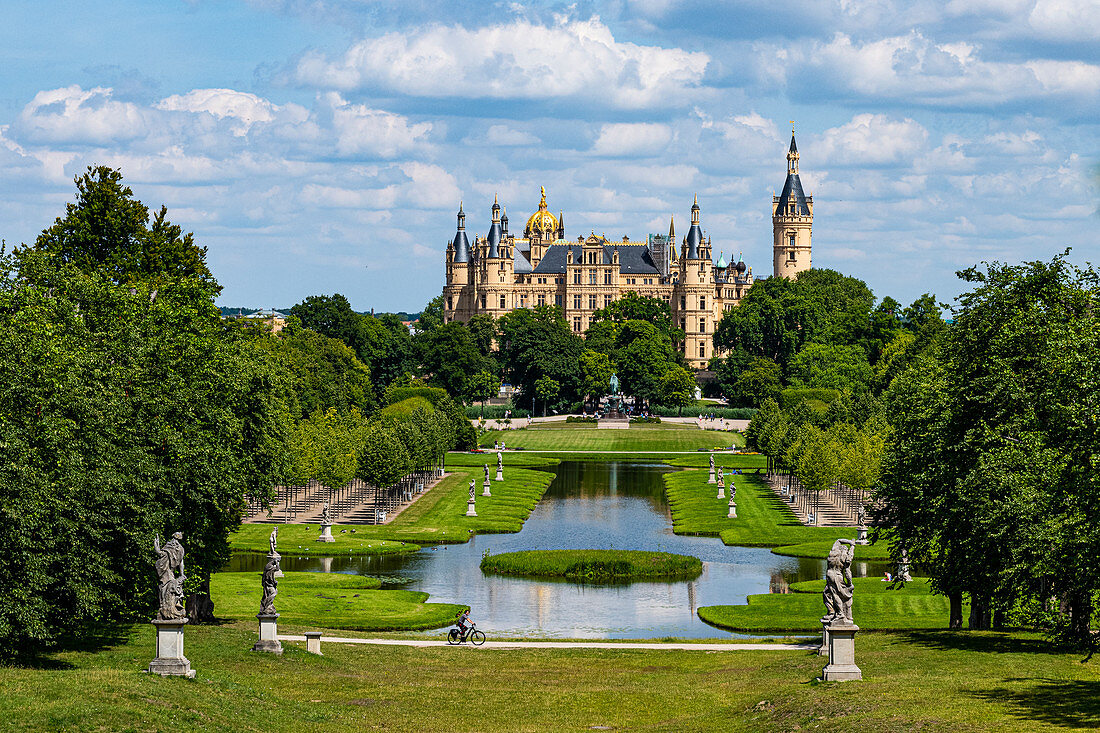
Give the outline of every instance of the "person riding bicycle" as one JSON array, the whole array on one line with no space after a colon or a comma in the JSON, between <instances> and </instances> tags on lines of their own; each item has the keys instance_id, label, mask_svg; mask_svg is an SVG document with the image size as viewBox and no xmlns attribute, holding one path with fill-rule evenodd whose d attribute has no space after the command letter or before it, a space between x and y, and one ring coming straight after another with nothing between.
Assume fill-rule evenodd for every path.
<instances>
[{"instance_id":1,"label":"person riding bicycle","mask_svg":"<svg viewBox=\"0 0 1100 733\"><path fill-rule=\"evenodd\" d=\"M462 635L466 634L473 624L470 618L470 609L466 609L461 613L460 613L456 621L459 631Z\"/></svg>"}]
</instances>

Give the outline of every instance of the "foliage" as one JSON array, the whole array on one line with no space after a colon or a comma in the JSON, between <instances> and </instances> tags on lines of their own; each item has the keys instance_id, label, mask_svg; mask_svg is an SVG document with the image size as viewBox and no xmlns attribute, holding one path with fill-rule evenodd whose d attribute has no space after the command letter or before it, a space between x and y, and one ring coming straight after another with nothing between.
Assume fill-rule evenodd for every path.
<instances>
[{"instance_id":1,"label":"foliage","mask_svg":"<svg viewBox=\"0 0 1100 733\"><path fill-rule=\"evenodd\" d=\"M546 413L546 407L548 403L557 397L561 390L561 385L555 380L547 376L538 378L535 383L535 394L543 403L544 408L543 411L544 417Z\"/></svg>"},{"instance_id":2,"label":"foliage","mask_svg":"<svg viewBox=\"0 0 1100 733\"><path fill-rule=\"evenodd\" d=\"M717 418L731 420L750 420L757 411L753 408L729 408L703 404L701 405L693 405L683 408L660 405L649 405L649 411L653 414L663 417L673 417L677 416L696 417L703 415L712 415Z\"/></svg>"},{"instance_id":3,"label":"foliage","mask_svg":"<svg viewBox=\"0 0 1100 733\"><path fill-rule=\"evenodd\" d=\"M654 325L660 334L671 343L683 341L685 333L673 325L670 306L662 299L639 295L632 291L628 291L605 308L597 310L592 314L592 323L605 322L624 323L628 321L643 321Z\"/></svg>"},{"instance_id":4,"label":"foliage","mask_svg":"<svg viewBox=\"0 0 1100 733\"><path fill-rule=\"evenodd\" d=\"M580 362L582 381L580 391L586 399L598 400L610 391L610 381L614 371L611 361L607 354L596 351L587 347L580 356Z\"/></svg>"},{"instance_id":5,"label":"foliage","mask_svg":"<svg viewBox=\"0 0 1100 733\"><path fill-rule=\"evenodd\" d=\"M661 379L661 402L666 405L676 407L680 409L695 402L695 395L696 383L694 375L684 367L678 366L672 366L664 374Z\"/></svg>"},{"instance_id":6,"label":"foliage","mask_svg":"<svg viewBox=\"0 0 1100 733\"><path fill-rule=\"evenodd\" d=\"M702 562L694 557L664 552L574 549L570 550L535 550L486 555L479 564L484 573L550 578L557 577L584 582L600 582L672 577L679 578L695 578L702 573Z\"/></svg>"},{"instance_id":7,"label":"foliage","mask_svg":"<svg viewBox=\"0 0 1100 733\"><path fill-rule=\"evenodd\" d=\"M536 395L535 382L542 377L549 377L561 386L560 397L572 402L579 397L580 373L580 357L584 349L580 338L571 332L560 310L552 306L537 306L532 309L517 309L499 319L500 341L499 358L507 378L519 392L518 401L528 402Z\"/></svg>"}]
</instances>

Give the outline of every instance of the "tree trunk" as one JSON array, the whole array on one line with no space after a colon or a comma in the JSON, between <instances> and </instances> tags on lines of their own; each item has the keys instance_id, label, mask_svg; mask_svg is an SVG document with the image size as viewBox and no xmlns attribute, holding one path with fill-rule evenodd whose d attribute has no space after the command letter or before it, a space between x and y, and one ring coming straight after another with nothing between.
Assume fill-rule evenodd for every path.
<instances>
[{"instance_id":1,"label":"tree trunk","mask_svg":"<svg viewBox=\"0 0 1100 733\"><path fill-rule=\"evenodd\" d=\"M208 574L203 580L198 592L190 594L186 600L186 612L188 619L191 623L213 622L215 618L214 613L214 605L210 596L210 579Z\"/></svg>"},{"instance_id":2,"label":"tree trunk","mask_svg":"<svg viewBox=\"0 0 1100 733\"><path fill-rule=\"evenodd\" d=\"M998 609L993 612L992 628L999 631L1004 629L1004 610Z\"/></svg>"},{"instance_id":3,"label":"tree trunk","mask_svg":"<svg viewBox=\"0 0 1100 733\"><path fill-rule=\"evenodd\" d=\"M1091 621L1092 607L1088 593L1077 592L1071 595L1069 603L1070 623L1070 633L1073 640L1084 645L1090 644L1091 640L1090 625Z\"/></svg>"},{"instance_id":4,"label":"tree trunk","mask_svg":"<svg viewBox=\"0 0 1100 733\"><path fill-rule=\"evenodd\" d=\"M977 596L971 593L971 609L968 624L969 630L988 630L990 627L989 597Z\"/></svg>"},{"instance_id":5,"label":"tree trunk","mask_svg":"<svg viewBox=\"0 0 1100 733\"><path fill-rule=\"evenodd\" d=\"M949 594L950 611L949 614L949 629L954 630L960 630L962 627L962 592L954 592Z\"/></svg>"}]
</instances>

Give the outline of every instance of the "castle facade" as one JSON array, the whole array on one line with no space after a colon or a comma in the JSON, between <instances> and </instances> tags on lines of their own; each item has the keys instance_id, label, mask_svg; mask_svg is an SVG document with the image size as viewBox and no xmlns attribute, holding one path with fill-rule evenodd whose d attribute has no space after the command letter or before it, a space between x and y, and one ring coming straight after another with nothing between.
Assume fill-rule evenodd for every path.
<instances>
[{"instance_id":1,"label":"castle facade","mask_svg":"<svg viewBox=\"0 0 1100 733\"><path fill-rule=\"evenodd\" d=\"M753 270L740 259L728 264L723 256L713 262L711 237L701 229L699 200L693 201L688 232L678 244L672 217L668 235L650 234L643 240L610 240L594 233L567 241L563 213L554 216L548 209L544 189L537 211L528 218L521 237L509 231L507 214L495 199L491 209L492 219L486 236L475 235L472 245L466 233L465 214L460 204L457 231L446 250L446 284L444 288L444 321L467 321L476 313L498 318L516 308L552 305L559 307L575 333L584 334L591 322L593 313L629 292L662 300L669 304L673 320L686 335L678 346L691 367L703 370L715 353L712 337L721 314L737 305L754 281ZM798 153L793 134L788 154L788 173L781 195L773 197L773 275L790 278L811 267L812 197L805 197L798 174Z\"/></svg>"}]
</instances>

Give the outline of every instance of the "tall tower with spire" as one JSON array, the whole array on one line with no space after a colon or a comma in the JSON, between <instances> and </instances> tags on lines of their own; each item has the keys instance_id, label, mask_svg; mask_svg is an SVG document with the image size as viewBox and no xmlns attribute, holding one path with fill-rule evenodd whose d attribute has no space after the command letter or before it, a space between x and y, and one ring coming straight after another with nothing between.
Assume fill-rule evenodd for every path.
<instances>
[{"instance_id":1,"label":"tall tower with spire","mask_svg":"<svg viewBox=\"0 0 1100 733\"><path fill-rule=\"evenodd\" d=\"M788 168L786 180L781 194L773 198L773 276L794 279L798 273L811 268L811 248L813 213L813 198L804 194L798 171L799 156L793 130L787 158Z\"/></svg>"}]
</instances>

